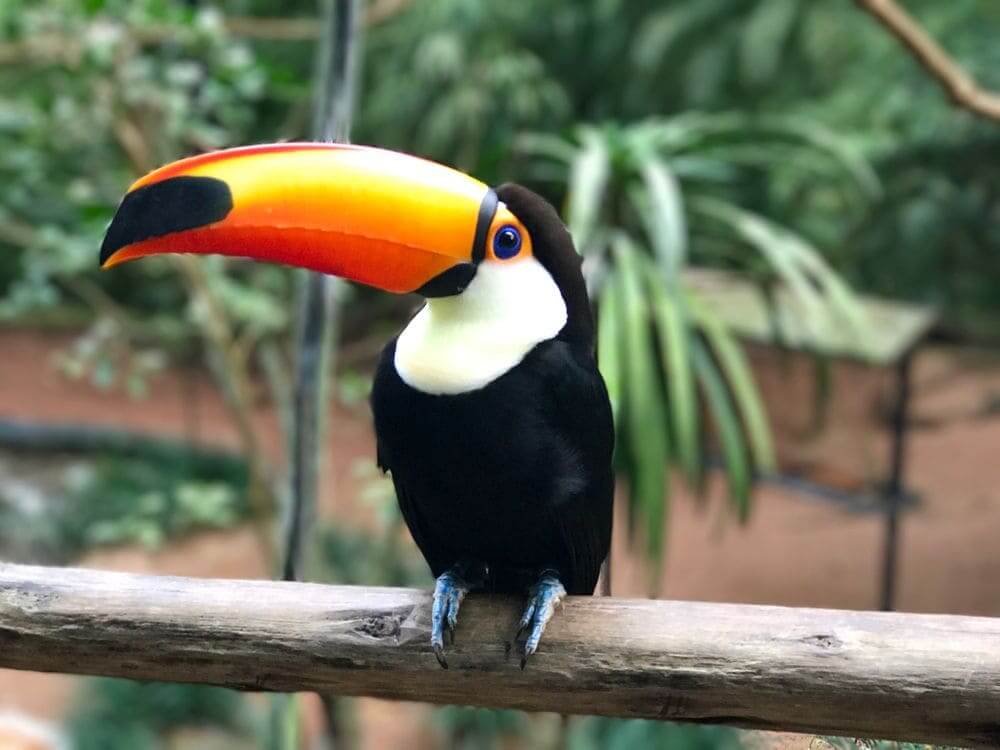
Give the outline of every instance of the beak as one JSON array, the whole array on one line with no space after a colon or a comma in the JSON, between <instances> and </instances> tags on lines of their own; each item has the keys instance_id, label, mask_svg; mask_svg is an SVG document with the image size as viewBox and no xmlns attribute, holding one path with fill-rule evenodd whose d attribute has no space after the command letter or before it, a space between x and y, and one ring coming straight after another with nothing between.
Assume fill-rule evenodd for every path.
<instances>
[{"instance_id":1,"label":"beak","mask_svg":"<svg viewBox=\"0 0 1000 750\"><path fill-rule=\"evenodd\" d=\"M300 267L331 274L396 293L418 292L428 296L447 296L462 291L475 274L498 203L495 193L485 184L450 168L411 156L375 148L315 143L258 145L205 154L166 165L134 183L119 206L102 244L100 261L103 268L148 255L167 253L223 254Z\"/></svg>"}]
</instances>

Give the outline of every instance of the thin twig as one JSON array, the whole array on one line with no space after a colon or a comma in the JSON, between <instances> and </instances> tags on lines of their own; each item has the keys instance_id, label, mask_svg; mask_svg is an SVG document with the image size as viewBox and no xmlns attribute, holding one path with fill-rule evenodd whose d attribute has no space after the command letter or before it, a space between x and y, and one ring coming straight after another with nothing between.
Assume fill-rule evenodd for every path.
<instances>
[{"instance_id":1,"label":"thin twig","mask_svg":"<svg viewBox=\"0 0 1000 750\"><path fill-rule=\"evenodd\" d=\"M900 41L917 61L944 89L955 104L979 116L995 121L1000 121L1000 95L980 88L973 78L934 40L912 16L893 0L857 0L857 4Z\"/></svg>"},{"instance_id":2,"label":"thin twig","mask_svg":"<svg viewBox=\"0 0 1000 750\"><path fill-rule=\"evenodd\" d=\"M37 34L29 39L0 43L0 65L39 64L61 63L72 67L78 65L82 56L83 46L79 40L56 33ZM224 19L223 26L229 35L249 40L272 41L313 41L319 39L322 31L322 20L314 17L288 18L233 16ZM366 9L361 20L365 27L377 26L396 16L410 6L414 0L375 0ZM139 45L153 45L174 41L182 36L183 31L176 26L164 25L152 25L128 30Z\"/></svg>"},{"instance_id":3,"label":"thin twig","mask_svg":"<svg viewBox=\"0 0 1000 750\"><path fill-rule=\"evenodd\" d=\"M177 255L173 260L188 288L190 296L206 308L202 330L214 369L249 467L248 497L254 514L260 546L268 559L273 559L274 544L269 521L274 517L277 504L269 470L252 421L253 413L252 385L248 373L248 364L235 345L226 314L197 259L187 255Z\"/></svg>"},{"instance_id":4,"label":"thin twig","mask_svg":"<svg viewBox=\"0 0 1000 750\"><path fill-rule=\"evenodd\" d=\"M374 26L386 21L404 10L410 5L413 0L375 0L367 7L364 17L364 22L366 26Z\"/></svg>"},{"instance_id":5,"label":"thin twig","mask_svg":"<svg viewBox=\"0 0 1000 750\"><path fill-rule=\"evenodd\" d=\"M37 233L34 227L28 224L14 220L0 221L0 241L23 248L31 247L38 240Z\"/></svg>"}]
</instances>

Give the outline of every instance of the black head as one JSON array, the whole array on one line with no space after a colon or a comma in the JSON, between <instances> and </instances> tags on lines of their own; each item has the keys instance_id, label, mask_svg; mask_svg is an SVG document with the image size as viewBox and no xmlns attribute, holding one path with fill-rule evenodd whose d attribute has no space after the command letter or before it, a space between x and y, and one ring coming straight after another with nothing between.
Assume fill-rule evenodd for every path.
<instances>
[{"instance_id":1,"label":"black head","mask_svg":"<svg viewBox=\"0 0 1000 750\"><path fill-rule=\"evenodd\" d=\"M582 269L582 259L576 250L569 232L553 206L543 198L529 189L514 183L505 183L496 189L497 196L522 223L531 235L534 256L552 277L561 292L567 308L567 322L557 337L563 340L594 346L594 325Z\"/></svg>"}]
</instances>

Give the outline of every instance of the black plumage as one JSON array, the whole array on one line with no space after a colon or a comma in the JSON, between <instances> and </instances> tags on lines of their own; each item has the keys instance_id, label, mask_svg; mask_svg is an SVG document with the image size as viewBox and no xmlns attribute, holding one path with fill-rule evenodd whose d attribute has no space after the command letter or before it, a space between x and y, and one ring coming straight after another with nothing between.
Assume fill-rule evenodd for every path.
<instances>
[{"instance_id":1,"label":"black plumage","mask_svg":"<svg viewBox=\"0 0 1000 750\"><path fill-rule=\"evenodd\" d=\"M555 279L567 305L568 320L556 337L535 346L519 364L482 388L454 395L430 395L411 387L400 378L394 366L395 339L384 349L371 393L380 466L391 473L404 519L435 577L457 564L486 564L489 573L484 586L492 591L523 592L545 568L555 570L569 594L591 594L610 546L613 486L612 465L613 423L608 396L594 358L594 329L578 255L560 218L548 203L523 187L505 184L496 192L531 234L535 257Z\"/></svg>"}]
</instances>

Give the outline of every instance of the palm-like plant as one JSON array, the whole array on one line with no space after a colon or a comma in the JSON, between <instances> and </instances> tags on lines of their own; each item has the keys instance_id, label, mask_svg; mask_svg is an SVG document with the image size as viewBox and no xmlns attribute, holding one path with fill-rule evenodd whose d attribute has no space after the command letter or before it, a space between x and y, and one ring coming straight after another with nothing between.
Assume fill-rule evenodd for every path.
<instances>
[{"instance_id":1,"label":"palm-like plant","mask_svg":"<svg viewBox=\"0 0 1000 750\"><path fill-rule=\"evenodd\" d=\"M786 288L813 329L849 326L863 336L863 315L848 287L804 237L743 205L782 194L804 177L814 182L818 175L853 188L852 195L863 195L877 189L877 181L867 164L838 138L814 125L792 121L720 114L691 114L629 126L579 127L570 138L539 135L523 138L521 147L535 158L538 179L556 180L565 187L567 223L585 259L586 278L598 307L598 358L611 395L618 433L617 467L628 478L632 527L642 526L650 554L660 556L668 504L668 467L678 466L689 486L700 494L705 486L709 433L715 432L732 504L742 519L747 517L754 477L774 470L775 458L767 417L743 351L720 317L701 301L684 274L694 264L720 265L743 272L766 284ZM752 173L759 175L753 195L742 194Z\"/></svg>"}]
</instances>

